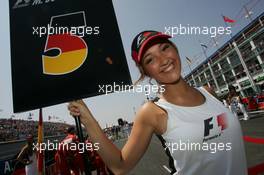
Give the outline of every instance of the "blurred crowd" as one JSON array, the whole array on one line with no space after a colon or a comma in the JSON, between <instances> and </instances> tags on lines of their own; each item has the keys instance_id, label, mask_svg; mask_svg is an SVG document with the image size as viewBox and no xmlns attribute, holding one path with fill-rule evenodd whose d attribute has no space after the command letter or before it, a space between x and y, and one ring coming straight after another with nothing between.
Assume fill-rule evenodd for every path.
<instances>
[{"instance_id":1,"label":"blurred crowd","mask_svg":"<svg viewBox=\"0 0 264 175\"><path fill-rule=\"evenodd\" d=\"M0 142L7 141L11 141L16 140L25 139L27 135L31 134L34 136L32 137L37 137L38 131L38 121L23 120L19 120L10 118L11 119L0 119ZM64 129L70 125L63 123L47 122L43 122L44 132L44 136L53 136L65 134Z\"/></svg>"},{"instance_id":2,"label":"blurred crowd","mask_svg":"<svg viewBox=\"0 0 264 175\"><path fill-rule=\"evenodd\" d=\"M129 137L133 124L134 123L129 123L125 121L123 124L119 125L113 125L112 127L108 127L104 129L104 132L109 139L113 141L120 139L127 138Z\"/></svg>"}]
</instances>

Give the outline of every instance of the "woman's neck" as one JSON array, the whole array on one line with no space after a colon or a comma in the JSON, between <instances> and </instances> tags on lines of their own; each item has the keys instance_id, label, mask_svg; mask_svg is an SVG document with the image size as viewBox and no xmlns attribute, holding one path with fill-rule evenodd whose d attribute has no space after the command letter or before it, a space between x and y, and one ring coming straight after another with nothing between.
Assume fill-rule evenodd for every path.
<instances>
[{"instance_id":1,"label":"woman's neck","mask_svg":"<svg viewBox=\"0 0 264 175\"><path fill-rule=\"evenodd\" d=\"M178 105L187 106L196 106L201 104L204 103L205 99L205 97L198 91L194 88L190 86L181 78L180 78L179 82L178 82L174 84L166 84L164 87L165 91L162 93L161 98L165 99L167 101Z\"/></svg>"}]
</instances>

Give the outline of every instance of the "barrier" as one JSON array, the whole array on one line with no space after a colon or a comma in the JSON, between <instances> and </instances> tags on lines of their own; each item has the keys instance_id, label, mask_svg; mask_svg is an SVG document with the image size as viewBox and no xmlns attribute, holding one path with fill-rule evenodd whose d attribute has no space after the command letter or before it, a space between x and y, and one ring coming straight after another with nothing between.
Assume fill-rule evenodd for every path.
<instances>
[{"instance_id":1,"label":"barrier","mask_svg":"<svg viewBox=\"0 0 264 175\"><path fill-rule=\"evenodd\" d=\"M254 97L253 96L242 98L242 103L246 105L247 112L248 111L253 111L260 110L264 110L264 95L258 95Z\"/></svg>"},{"instance_id":2,"label":"barrier","mask_svg":"<svg viewBox=\"0 0 264 175\"><path fill-rule=\"evenodd\" d=\"M258 175L259 173L263 173L264 171L264 163L257 165L248 169L248 175Z\"/></svg>"},{"instance_id":3,"label":"barrier","mask_svg":"<svg viewBox=\"0 0 264 175\"><path fill-rule=\"evenodd\" d=\"M258 144L264 144L264 139L262 138L255 138L247 136L244 136L244 141Z\"/></svg>"},{"instance_id":4,"label":"barrier","mask_svg":"<svg viewBox=\"0 0 264 175\"><path fill-rule=\"evenodd\" d=\"M17 165L17 161L12 158L5 160L1 160L0 163L0 174L3 175L25 175L25 168L20 166L15 166Z\"/></svg>"},{"instance_id":5,"label":"barrier","mask_svg":"<svg viewBox=\"0 0 264 175\"><path fill-rule=\"evenodd\" d=\"M248 175L259 175L260 173L264 173L264 162L262 163L252 167L248 168ZM264 139L262 138L254 138L249 136L245 136L243 137L245 142L248 142L258 144L264 144Z\"/></svg>"},{"instance_id":6,"label":"barrier","mask_svg":"<svg viewBox=\"0 0 264 175\"><path fill-rule=\"evenodd\" d=\"M258 109L260 110L264 110L264 95L259 95L258 98Z\"/></svg>"}]
</instances>

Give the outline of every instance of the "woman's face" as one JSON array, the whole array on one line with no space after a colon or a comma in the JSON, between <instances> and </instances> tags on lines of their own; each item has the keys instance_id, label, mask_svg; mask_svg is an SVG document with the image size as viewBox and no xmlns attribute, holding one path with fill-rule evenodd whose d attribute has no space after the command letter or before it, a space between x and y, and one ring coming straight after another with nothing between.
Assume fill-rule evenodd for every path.
<instances>
[{"instance_id":1,"label":"woman's face","mask_svg":"<svg viewBox=\"0 0 264 175\"><path fill-rule=\"evenodd\" d=\"M181 64L180 59L178 53L176 49L172 44L167 41L164 41L160 42L155 42L148 47L147 48L143 55L141 63L142 68L147 76L148 76L154 79L160 84L172 84L178 82L181 76Z\"/></svg>"}]
</instances>

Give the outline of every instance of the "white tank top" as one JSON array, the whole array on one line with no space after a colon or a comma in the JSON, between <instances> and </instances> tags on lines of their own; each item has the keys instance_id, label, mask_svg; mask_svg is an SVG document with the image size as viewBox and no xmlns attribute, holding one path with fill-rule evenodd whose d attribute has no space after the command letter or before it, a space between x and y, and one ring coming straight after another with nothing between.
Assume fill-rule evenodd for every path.
<instances>
[{"instance_id":1,"label":"white tank top","mask_svg":"<svg viewBox=\"0 0 264 175\"><path fill-rule=\"evenodd\" d=\"M191 107L178 106L161 99L155 103L162 108L167 111L168 116L167 125L167 130L162 136L166 143L166 145L169 150L174 161L174 166L177 171L175 175L247 175L247 168L244 147L244 143L242 139L242 133L239 121L222 103L210 94L203 88L197 89L203 94L206 99L202 105ZM219 149L214 149L216 145Z\"/></svg>"}]
</instances>

